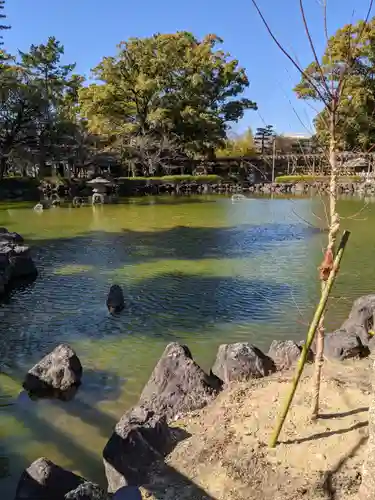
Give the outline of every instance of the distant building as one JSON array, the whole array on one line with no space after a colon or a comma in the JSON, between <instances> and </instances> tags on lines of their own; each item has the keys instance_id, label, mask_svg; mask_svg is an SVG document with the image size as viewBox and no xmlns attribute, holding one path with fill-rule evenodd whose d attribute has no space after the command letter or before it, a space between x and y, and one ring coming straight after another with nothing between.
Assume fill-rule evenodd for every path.
<instances>
[{"instance_id":1,"label":"distant building","mask_svg":"<svg viewBox=\"0 0 375 500\"><path fill-rule=\"evenodd\" d=\"M314 136L308 134L296 133L289 133L277 136L276 143L276 148L278 152L286 154L309 154L313 153L316 148Z\"/></svg>"}]
</instances>

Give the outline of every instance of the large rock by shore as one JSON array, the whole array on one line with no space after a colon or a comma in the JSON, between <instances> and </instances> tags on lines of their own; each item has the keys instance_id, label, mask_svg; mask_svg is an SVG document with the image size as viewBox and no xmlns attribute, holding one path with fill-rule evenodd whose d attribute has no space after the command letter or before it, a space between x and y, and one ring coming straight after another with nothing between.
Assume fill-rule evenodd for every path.
<instances>
[{"instance_id":1,"label":"large rock by shore","mask_svg":"<svg viewBox=\"0 0 375 500\"><path fill-rule=\"evenodd\" d=\"M71 394L75 392L76 388L80 385L82 374L82 366L78 357L72 348L66 344L61 344L30 369L25 378L23 385L24 389L30 394L42 397L47 396L59 397L63 399L69 399Z\"/></svg>"},{"instance_id":2,"label":"large rock by shore","mask_svg":"<svg viewBox=\"0 0 375 500\"><path fill-rule=\"evenodd\" d=\"M69 499L96 500L107 500L107 494L98 486L73 473L62 468L46 458L42 457L34 461L23 473L19 481L14 500L65 500ZM79 496L81 492L86 492L85 496Z\"/></svg>"},{"instance_id":3,"label":"large rock by shore","mask_svg":"<svg viewBox=\"0 0 375 500\"><path fill-rule=\"evenodd\" d=\"M224 344L219 347L216 359L212 369L212 373L225 383L236 381L247 380L253 378L260 378L268 375L276 371L276 367L274 362L270 357L266 355L258 348L248 343L235 343L233 344Z\"/></svg>"},{"instance_id":4,"label":"large rock by shore","mask_svg":"<svg viewBox=\"0 0 375 500\"><path fill-rule=\"evenodd\" d=\"M138 485L145 481L149 472L149 468L157 461L162 461L172 444L172 433L168 426L165 416L161 416L146 408L138 406L124 414L116 426L114 432L103 450L103 457L109 492L113 493L123 486L132 485Z\"/></svg>"},{"instance_id":5,"label":"large rock by shore","mask_svg":"<svg viewBox=\"0 0 375 500\"><path fill-rule=\"evenodd\" d=\"M7 286L11 285L14 280L22 278L32 278L37 275L37 271L31 256L30 247L23 245L23 238L18 233L10 232L5 228L1 227L0 230L0 295L3 294Z\"/></svg>"},{"instance_id":6,"label":"large rock by shore","mask_svg":"<svg viewBox=\"0 0 375 500\"><path fill-rule=\"evenodd\" d=\"M214 377L209 376L193 361L191 353L187 347L176 343L171 343L166 348L155 368L148 382L142 392L139 402L140 405L150 408L160 415L165 415L168 419L187 412L201 408L207 404L215 395L220 386L219 381Z\"/></svg>"}]
</instances>

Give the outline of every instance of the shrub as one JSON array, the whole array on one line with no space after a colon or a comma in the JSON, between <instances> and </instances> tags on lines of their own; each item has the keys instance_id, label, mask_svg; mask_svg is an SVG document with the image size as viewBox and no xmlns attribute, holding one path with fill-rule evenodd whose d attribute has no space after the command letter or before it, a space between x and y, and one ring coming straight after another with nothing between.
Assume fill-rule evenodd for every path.
<instances>
[{"instance_id":1,"label":"shrub","mask_svg":"<svg viewBox=\"0 0 375 500\"><path fill-rule=\"evenodd\" d=\"M308 175L282 175L284 176L279 176L275 178L275 183L293 183L304 182L308 183L321 182L330 182L330 176ZM343 176L339 177L338 182L360 182L362 178L358 175L352 175L348 176Z\"/></svg>"}]
</instances>

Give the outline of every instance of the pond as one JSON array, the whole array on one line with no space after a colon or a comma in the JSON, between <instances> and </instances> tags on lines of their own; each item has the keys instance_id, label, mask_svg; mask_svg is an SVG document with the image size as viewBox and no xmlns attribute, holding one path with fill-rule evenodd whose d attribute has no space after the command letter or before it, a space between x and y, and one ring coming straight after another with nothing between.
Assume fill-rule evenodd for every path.
<instances>
[{"instance_id":1,"label":"pond","mask_svg":"<svg viewBox=\"0 0 375 500\"><path fill-rule=\"evenodd\" d=\"M45 456L62 466L98 482L104 482L101 452L116 422L126 409L136 402L142 388L167 343L176 341L188 344L197 362L208 370L212 366L218 344L248 340L266 351L272 339L300 339L304 337L318 299L317 269L322 257L322 249L326 235L308 225L324 226L324 206L319 198L255 198L235 203L225 197L140 198L109 206L84 207L79 209L58 208L36 214L30 207L0 206L0 225L21 233L33 247L33 254L40 273L36 282L14 292L0 304L0 407L0 498L12 499L21 470L39 456ZM340 275L331 300L327 326L333 328L340 325L355 298L374 290L375 205L353 198L339 200L343 226L352 232ZM76 398L68 403L39 401L31 401L20 392L24 372L61 341L73 345L84 366L84 381ZM109 317L105 303L108 290L112 283L120 283L124 288L127 304L125 311L118 317Z\"/></svg>"}]
</instances>

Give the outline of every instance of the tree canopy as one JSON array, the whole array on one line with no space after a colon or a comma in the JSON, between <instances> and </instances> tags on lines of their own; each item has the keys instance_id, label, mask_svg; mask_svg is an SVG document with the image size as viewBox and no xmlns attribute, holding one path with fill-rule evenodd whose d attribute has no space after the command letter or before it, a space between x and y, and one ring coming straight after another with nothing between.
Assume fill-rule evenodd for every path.
<instances>
[{"instance_id":1,"label":"tree canopy","mask_svg":"<svg viewBox=\"0 0 375 500\"><path fill-rule=\"evenodd\" d=\"M374 143L375 137L375 40L375 17L365 25L362 20L353 25L349 24L340 29L328 40L326 48L319 66L315 61L306 68L300 83L294 89L299 98L306 99L321 100L325 105L329 105L329 89L339 86L340 78L345 71L345 83L339 90L340 99L338 103L338 113L339 119L336 125L339 146L343 149L355 149L366 150ZM327 140L328 134L327 111L323 109L316 117L315 122L318 137L324 144Z\"/></svg>"},{"instance_id":2,"label":"tree canopy","mask_svg":"<svg viewBox=\"0 0 375 500\"><path fill-rule=\"evenodd\" d=\"M241 95L249 84L245 71L238 66L238 62L216 47L223 41L214 35L209 35L200 41L189 32L178 32L174 34L157 34L150 38L134 39L121 43L116 57L105 57L93 71L94 78L100 82L81 89L79 93L80 105L80 113L87 119L91 132L109 135L116 141L126 145L129 141L129 137L141 135L151 135L155 137L173 136L178 138L188 154L208 154L225 140L228 123L238 121L247 109L256 109L255 103Z\"/></svg>"}]
</instances>

